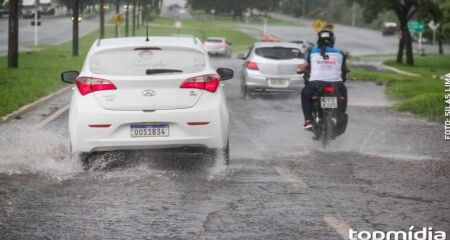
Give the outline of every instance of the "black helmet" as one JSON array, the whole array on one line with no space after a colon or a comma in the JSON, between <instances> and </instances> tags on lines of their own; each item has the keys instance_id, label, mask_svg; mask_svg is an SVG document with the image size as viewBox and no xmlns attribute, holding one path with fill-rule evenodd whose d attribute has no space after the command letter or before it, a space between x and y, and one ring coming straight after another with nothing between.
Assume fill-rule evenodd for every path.
<instances>
[{"instance_id":1,"label":"black helmet","mask_svg":"<svg viewBox=\"0 0 450 240\"><path fill-rule=\"evenodd\" d=\"M323 30L318 33L318 39L317 43L319 47L334 47L335 41L335 36L333 32L328 30Z\"/></svg>"}]
</instances>

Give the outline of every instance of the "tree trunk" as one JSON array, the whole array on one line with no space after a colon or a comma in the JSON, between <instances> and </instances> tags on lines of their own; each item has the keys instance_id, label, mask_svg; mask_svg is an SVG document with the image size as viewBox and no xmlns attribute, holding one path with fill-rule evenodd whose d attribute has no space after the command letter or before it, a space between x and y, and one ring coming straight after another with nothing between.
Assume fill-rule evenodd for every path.
<instances>
[{"instance_id":1,"label":"tree trunk","mask_svg":"<svg viewBox=\"0 0 450 240\"><path fill-rule=\"evenodd\" d=\"M100 0L100 39L103 39L105 35L105 30L104 26L105 26L104 22L105 18L104 9L104 0Z\"/></svg>"},{"instance_id":2,"label":"tree trunk","mask_svg":"<svg viewBox=\"0 0 450 240\"><path fill-rule=\"evenodd\" d=\"M136 10L137 6L136 4L136 0L133 0L133 5L132 20L132 36L135 36L136 34Z\"/></svg>"},{"instance_id":3,"label":"tree trunk","mask_svg":"<svg viewBox=\"0 0 450 240\"><path fill-rule=\"evenodd\" d=\"M18 26L19 22L19 5L18 1L10 1L9 4L10 9L9 10L9 24L8 51L8 67L11 68L18 68L18 52L19 48L18 44L19 36L18 32L19 30Z\"/></svg>"},{"instance_id":4,"label":"tree trunk","mask_svg":"<svg viewBox=\"0 0 450 240\"><path fill-rule=\"evenodd\" d=\"M405 40L404 42L405 37L405 33L403 31L402 34L399 40L399 45L397 57L397 62L399 63L403 63L403 59L405 44Z\"/></svg>"},{"instance_id":5,"label":"tree trunk","mask_svg":"<svg viewBox=\"0 0 450 240\"><path fill-rule=\"evenodd\" d=\"M439 49L439 54L442 55L444 54L443 45L443 43L441 39L439 38L436 40L438 41Z\"/></svg>"},{"instance_id":6,"label":"tree trunk","mask_svg":"<svg viewBox=\"0 0 450 240\"><path fill-rule=\"evenodd\" d=\"M414 57L412 43L412 39L408 28L405 29L407 29L406 34L405 44L406 46L406 56L407 64L411 66L415 65L414 64Z\"/></svg>"},{"instance_id":7,"label":"tree trunk","mask_svg":"<svg viewBox=\"0 0 450 240\"><path fill-rule=\"evenodd\" d=\"M73 15L73 31L72 50L72 56L75 57L79 55L79 20L78 22L79 16L79 0L74 0Z\"/></svg>"}]
</instances>

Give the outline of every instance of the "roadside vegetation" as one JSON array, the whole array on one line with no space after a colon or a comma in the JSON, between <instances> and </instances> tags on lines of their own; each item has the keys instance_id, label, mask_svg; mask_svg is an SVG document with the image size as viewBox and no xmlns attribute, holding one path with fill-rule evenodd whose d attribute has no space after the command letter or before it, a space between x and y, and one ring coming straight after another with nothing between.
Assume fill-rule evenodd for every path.
<instances>
[{"instance_id":1,"label":"roadside vegetation","mask_svg":"<svg viewBox=\"0 0 450 240\"><path fill-rule=\"evenodd\" d=\"M16 110L23 106L49 94L67 85L60 81L60 75L62 71L69 70L80 70L88 50L91 45L98 37L98 31L97 31L80 38L80 53L79 57L72 57L71 46L71 41L57 46L41 46L26 52L20 53L20 68L16 69L7 69L7 57L0 57L0 116L3 116ZM236 30L228 23L213 23L206 21L190 20L188 21L183 21L183 27L180 33L194 35L203 40L210 36L226 37L233 45L234 52L246 49L253 43L254 39L247 35ZM178 31L174 26L174 20L161 18L155 18L150 24L149 31L151 36L160 36L176 34ZM114 37L114 29L111 27L106 29L106 37ZM145 28L143 25L136 33L137 36L145 36ZM125 32L122 28L121 33Z\"/></svg>"},{"instance_id":2,"label":"roadside vegetation","mask_svg":"<svg viewBox=\"0 0 450 240\"><path fill-rule=\"evenodd\" d=\"M450 55L429 55L427 56L416 56L416 65L412 67L397 63L395 60L384 61L386 65L400 69L400 70L421 75L418 77L412 77L390 72L379 72L366 70L357 68L352 70L350 77L353 79L374 81L380 84L386 85L386 90L389 97L400 102L394 107L400 111L406 111L411 112L430 120L442 122L444 115L444 83L442 77L450 72Z\"/></svg>"},{"instance_id":3,"label":"roadside vegetation","mask_svg":"<svg viewBox=\"0 0 450 240\"><path fill-rule=\"evenodd\" d=\"M173 19L156 17L150 23L150 35L156 36L161 35L184 34L193 35L200 38L203 41L210 37L225 37L232 45L234 52L239 52L243 50L247 50L249 46L251 46L255 40L250 36L235 29L235 25L231 23L231 18L223 19L219 21L211 21L207 19L185 20L181 21L183 25L179 32L175 27L175 20ZM141 34L145 33L141 28Z\"/></svg>"}]
</instances>

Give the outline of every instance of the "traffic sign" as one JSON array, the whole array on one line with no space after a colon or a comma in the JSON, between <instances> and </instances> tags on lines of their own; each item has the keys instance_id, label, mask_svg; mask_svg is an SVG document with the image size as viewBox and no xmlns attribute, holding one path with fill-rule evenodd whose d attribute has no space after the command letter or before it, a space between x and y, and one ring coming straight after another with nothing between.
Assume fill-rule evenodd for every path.
<instances>
[{"instance_id":1,"label":"traffic sign","mask_svg":"<svg viewBox=\"0 0 450 240\"><path fill-rule=\"evenodd\" d=\"M424 21L422 20L410 20L408 23L408 27L410 32L415 33L423 33L424 31Z\"/></svg>"},{"instance_id":2,"label":"traffic sign","mask_svg":"<svg viewBox=\"0 0 450 240\"><path fill-rule=\"evenodd\" d=\"M114 24L119 25L124 21L124 19L123 15L119 14L115 14L112 19Z\"/></svg>"},{"instance_id":3,"label":"traffic sign","mask_svg":"<svg viewBox=\"0 0 450 240\"><path fill-rule=\"evenodd\" d=\"M313 29L317 32L320 32L325 26L327 24L319 19L318 19L314 21L313 21L312 25Z\"/></svg>"},{"instance_id":4,"label":"traffic sign","mask_svg":"<svg viewBox=\"0 0 450 240\"><path fill-rule=\"evenodd\" d=\"M431 21L430 21L428 25L430 29L434 30L433 31L437 30L438 27L439 29L440 24L438 23L436 24L433 20Z\"/></svg>"}]
</instances>

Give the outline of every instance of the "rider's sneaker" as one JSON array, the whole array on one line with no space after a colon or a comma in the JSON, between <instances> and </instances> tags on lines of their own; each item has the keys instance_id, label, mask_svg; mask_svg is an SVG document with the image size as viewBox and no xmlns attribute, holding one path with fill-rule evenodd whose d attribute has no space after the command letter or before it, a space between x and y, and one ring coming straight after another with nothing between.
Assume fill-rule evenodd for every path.
<instances>
[{"instance_id":1,"label":"rider's sneaker","mask_svg":"<svg viewBox=\"0 0 450 240\"><path fill-rule=\"evenodd\" d=\"M304 125L304 129L310 131L312 130L313 126L313 122L311 120L307 120Z\"/></svg>"}]
</instances>

